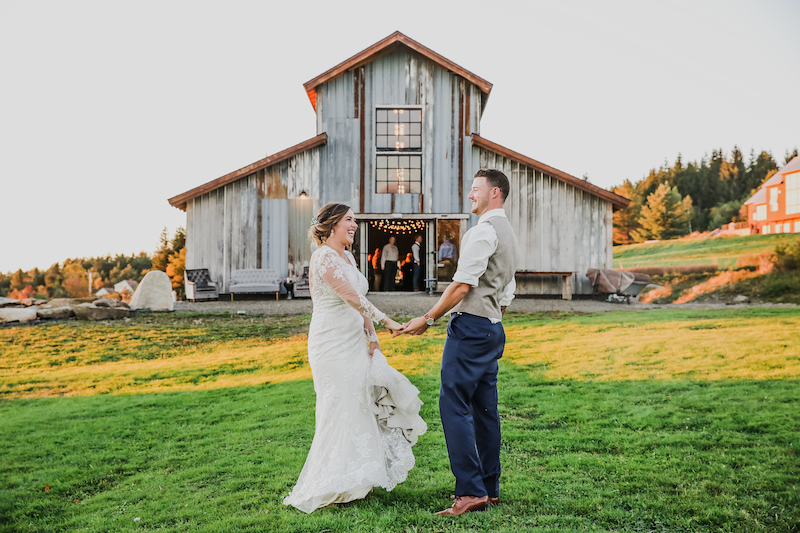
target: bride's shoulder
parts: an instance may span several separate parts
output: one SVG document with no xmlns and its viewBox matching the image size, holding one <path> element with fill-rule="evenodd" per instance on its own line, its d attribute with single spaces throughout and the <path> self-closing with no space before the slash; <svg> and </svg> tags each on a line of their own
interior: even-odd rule
<svg viewBox="0 0 800 533">
<path fill-rule="evenodd" d="M 312 253 L 310 262 L 313 264 L 329 264 L 333 260 L 337 258 L 338 256 L 337 252 L 329 247 L 324 245 L 319 247 Z"/>
</svg>

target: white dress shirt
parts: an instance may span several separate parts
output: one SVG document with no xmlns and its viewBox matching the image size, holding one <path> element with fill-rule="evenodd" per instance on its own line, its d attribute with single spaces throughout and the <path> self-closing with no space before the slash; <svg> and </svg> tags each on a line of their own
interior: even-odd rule
<svg viewBox="0 0 800 533">
<path fill-rule="evenodd" d="M 488 211 L 479 218 L 478 224 L 467 231 L 461 242 L 461 255 L 456 272 L 453 277 L 453 281 L 471 285 L 477 287 L 481 276 L 485 273 L 490 256 L 496 251 L 498 242 L 497 234 L 493 226 L 487 222 L 490 218 L 499 216 L 506 217 L 504 209 L 500 208 Z M 499 302 L 501 306 L 508 306 L 514 298 L 516 283 L 513 276 L 505 289 L 504 293 Z"/>
<path fill-rule="evenodd" d="M 397 262 L 399 258 L 399 252 L 398 248 L 394 245 L 390 244 L 386 244 L 382 249 L 381 260 L 381 268 L 385 270 L 385 261 L 392 261 Z"/>
</svg>

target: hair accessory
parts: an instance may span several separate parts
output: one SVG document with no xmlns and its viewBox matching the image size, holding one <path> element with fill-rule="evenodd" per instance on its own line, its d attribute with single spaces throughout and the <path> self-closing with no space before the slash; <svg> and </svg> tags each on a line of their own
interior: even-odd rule
<svg viewBox="0 0 800 533">
<path fill-rule="evenodd" d="M 311 219 L 310 224 L 312 226 L 317 225 L 321 222 L 319 220 L 316 216 Z"/>
</svg>

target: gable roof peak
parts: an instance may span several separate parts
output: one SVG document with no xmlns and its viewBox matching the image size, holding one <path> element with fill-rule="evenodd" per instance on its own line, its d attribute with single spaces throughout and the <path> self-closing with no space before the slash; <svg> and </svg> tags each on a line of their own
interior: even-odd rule
<svg viewBox="0 0 800 533">
<path fill-rule="evenodd" d="M 403 45 L 432 61 L 446 70 L 462 77 L 475 85 L 485 94 L 487 98 L 492 88 L 492 84 L 428 48 L 399 31 L 396 31 L 392 34 L 305 83 L 304 87 L 315 110 L 316 110 L 316 88 L 320 85 L 338 77 L 346 72 L 370 62 L 389 52 L 399 45 Z"/>
</svg>

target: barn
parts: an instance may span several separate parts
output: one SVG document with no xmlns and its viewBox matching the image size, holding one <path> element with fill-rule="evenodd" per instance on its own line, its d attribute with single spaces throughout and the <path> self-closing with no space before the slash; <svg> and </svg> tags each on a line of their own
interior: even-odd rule
<svg viewBox="0 0 800 533">
<path fill-rule="evenodd" d="M 426 278 L 437 278 L 440 290 L 453 274 L 439 259 L 438 250 L 446 239 L 457 246 L 461 236 L 478 220 L 470 211 L 469 191 L 474 173 L 480 168 L 500 168 L 512 182 L 506 210 L 524 252 L 518 275 L 518 294 L 549 295 L 591 294 L 591 286 L 585 275 L 587 268 L 612 268 L 612 212 L 628 205 L 629 200 L 482 137 L 479 126 L 492 89 L 492 84 L 397 31 L 304 84 L 311 105 L 316 113 L 316 136 L 169 199 L 169 204 L 186 212 L 186 268 L 208 268 L 223 294 L 230 291 L 230 275 L 234 269 L 274 269 L 287 278 L 299 279 L 310 257 L 309 221 L 321 206 L 333 201 L 351 205 L 360 225 L 353 251 L 365 276 L 370 274 L 369 254 L 395 236 L 402 258 L 410 249 L 415 235 L 422 234 Z"/>
</svg>

